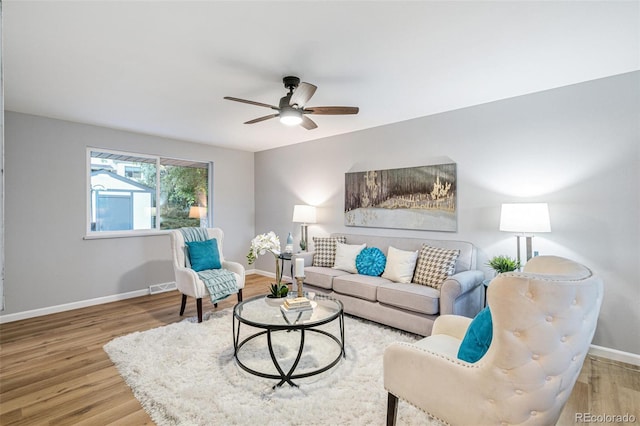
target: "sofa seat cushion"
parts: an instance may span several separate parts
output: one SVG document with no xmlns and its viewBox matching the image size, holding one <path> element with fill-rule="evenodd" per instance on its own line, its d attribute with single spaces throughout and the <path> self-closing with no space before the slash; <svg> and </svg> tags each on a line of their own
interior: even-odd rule
<svg viewBox="0 0 640 426">
<path fill-rule="evenodd" d="M 391 283 L 390 281 L 381 277 L 376 277 L 357 274 L 349 274 L 333 278 L 333 290 L 337 293 L 343 294 L 373 302 L 377 302 L 377 290 L 380 285 Z"/>
<path fill-rule="evenodd" d="M 411 283 L 407 284 L 399 283 L 385 283 L 378 286 L 377 299 L 380 303 L 423 314 L 434 315 L 439 313 L 439 307 L 440 291 L 431 287 Z"/>
<path fill-rule="evenodd" d="M 344 271 L 335 269 L 328 267 L 316 267 L 313 266 L 304 268 L 305 274 L 305 283 L 311 285 L 324 289 L 332 290 L 332 286 L 333 278 L 337 276 L 350 275 L 349 273 Z"/>
</svg>

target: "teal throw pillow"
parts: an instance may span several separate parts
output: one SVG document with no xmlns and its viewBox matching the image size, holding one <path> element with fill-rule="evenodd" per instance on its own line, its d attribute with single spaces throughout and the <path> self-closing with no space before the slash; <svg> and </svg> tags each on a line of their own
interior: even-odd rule
<svg viewBox="0 0 640 426">
<path fill-rule="evenodd" d="M 197 272 L 210 269 L 221 269 L 221 265 L 217 242 L 216 238 L 204 241 L 185 242 L 188 248 L 189 260 L 191 264 L 191 269 Z"/>
<path fill-rule="evenodd" d="M 386 264 L 386 258 L 384 254 L 380 249 L 373 247 L 369 248 L 363 248 L 356 258 L 356 267 L 359 274 L 371 276 L 379 276 L 384 272 Z"/>
<path fill-rule="evenodd" d="M 488 305 L 473 319 L 463 339 L 457 355 L 458 359 L 466 361 L 470 363 L 474 363 L 481 359 L 487 351 L 492 341 L 492 320 L 490 311 Z"/>
</svg>

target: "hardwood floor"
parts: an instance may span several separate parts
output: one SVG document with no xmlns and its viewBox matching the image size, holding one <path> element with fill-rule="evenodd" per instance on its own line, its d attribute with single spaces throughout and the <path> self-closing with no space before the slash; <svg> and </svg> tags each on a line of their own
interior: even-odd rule
<svg viewBox="0 0 640 426">
<path fill-rule="evenodd" d="M 0 324 L 0 425 L 138 425 L 153 424 L 101 347 L 115 337 L 172 323 L 184 319 L 178 315 L 181 296 L 176 292 L 168 292 L 9 323 Z M 589 356 L 558 425 L 576 425 L 575 413 L 608 414 L 633 414 L 640 424 L 640 368 L 634 366 Z M 258 275 L 248 275 L 244 298 L 266 293 L 271 279 Z M 189 299 L 184 317 L 196 315 L 195 300 Z M 236 298 L 232 297 L 218 304 L 218 310 L 234 306 Z M 204 311 L 215 310 L 209 302 L 204 301 Z"/>
</svg>

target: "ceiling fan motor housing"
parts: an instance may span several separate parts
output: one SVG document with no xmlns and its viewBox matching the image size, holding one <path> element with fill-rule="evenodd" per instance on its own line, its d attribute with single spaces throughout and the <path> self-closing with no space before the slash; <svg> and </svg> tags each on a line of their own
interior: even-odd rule
<svg viewBox="0 0 640 426">
<path fill-rule="evenodd" d="M 292 90 L 299 86 L 300 80 L 298 77 L 292 76 L 287 76 L 283 78 L 283 82 L 286 89 Z"/>
<path fill-rule="evenodd" d="M 291 94 L 287 94 L 287 95 L 281 98 L 279 102 L 279 107 L 282 111 L 282 109 L 291 108 L 290 104 Z"/>
</svg>

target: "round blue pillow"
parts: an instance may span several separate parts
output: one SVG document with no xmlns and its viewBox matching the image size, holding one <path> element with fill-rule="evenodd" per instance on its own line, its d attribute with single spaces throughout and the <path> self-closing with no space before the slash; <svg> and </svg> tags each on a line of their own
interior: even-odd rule
<svg viewBox="0 0 640 426">
<path fill-rule="evenodd" d="M 384 271 L 386 263 L 386 257 L 380 249 L 373 247 L 369 248 L 365 248 L 360 252 L 356 258 L 356 267 L 359 274 L 371 276 L 380 276 Z"/>
</svg>

